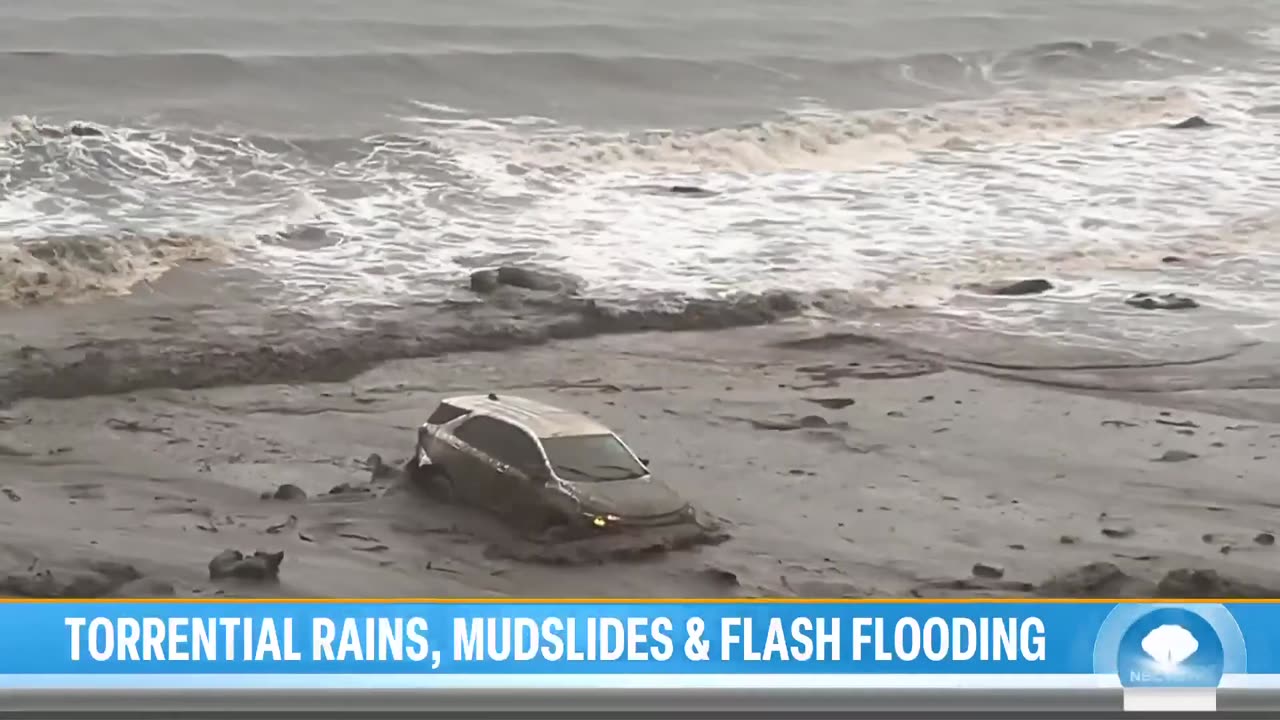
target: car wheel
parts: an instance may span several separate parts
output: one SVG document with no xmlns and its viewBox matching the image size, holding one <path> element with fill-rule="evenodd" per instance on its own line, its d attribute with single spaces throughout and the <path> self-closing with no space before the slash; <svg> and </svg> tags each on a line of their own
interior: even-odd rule
<svg viewBox="0 0 1280 720">
<path fill-rule="evenodd" d="M 444 469 L 434 464 L 424 466 L 417 463 L 416 458 L 412 458 L 407 462 L 406 470 L 409 478 L 415 484 L 437 499 L 446 502 L 453 502 L 455 497 L 453 482 Z"/>
<path fill-rule="evenodd" d="M 526 516 L 527 530 L 537 539 L 549 542 L 556 542 L 569 539 L 573 532 L 571 524 L 565 516 L 561 513 L 549 508 L 542 507 L 530 510 Z"/>
</svg>

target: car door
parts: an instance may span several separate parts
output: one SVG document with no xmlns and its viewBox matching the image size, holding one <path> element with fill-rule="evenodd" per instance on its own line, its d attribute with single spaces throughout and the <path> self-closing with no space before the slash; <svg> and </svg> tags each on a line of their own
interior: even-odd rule
<svg viewBox="0 0 1280 720">
<path fill-rule="evenodd" d="M 499 431 L 503 442 L 494 450 L 501 468 L 496 476 L 498 485 L 495 489 L 495 499 L 499 504 L 500 512 L 507 516 L 517 519 L 531 510 L 534 503 L 538 502 L 537 490 L 543 474 L 538 470 L 546 465 L 536 439 L 521 427 L 510 423 L 503 423 L 504 427 Z"/>
<path fill-rule="evenodd" d="M 501 488 L 499 460 L 495 455 L 496 449 L 503 443 L 506 424 L 488 416 L 478 415 L 463 422 L 454 432 L 456 454 L 448 471 L 453 483 L 455 495 L 466 502 L 491 509 L 497 509 L 499 502 L 505 495 Z"/>
</svg>

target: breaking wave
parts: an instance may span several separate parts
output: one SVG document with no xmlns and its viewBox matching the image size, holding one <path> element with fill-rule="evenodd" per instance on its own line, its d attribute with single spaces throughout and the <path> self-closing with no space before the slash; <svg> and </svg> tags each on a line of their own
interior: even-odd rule
<svg viewBox="0 0 1280 720">
<path fill-rule="evenodd" d="M 222 259 L 226 248 L 220 243 L 205 237 L 174 234 L 155 236 L 130 234 L 51 237 L 27 240 L 19 244 L 0 245 L 0 302 L 23 305 L 35 304 L 52 300 L 67 301 L 82 300 L 105 294 L 124 294 L 138 284 L 156 279 L 178 263 Z"/>
<path fill-rule="evenodd" d="M 856 169 L 878 164 L 908 162 L 924 152 L 977 150 L 986 145 L 1012 145 L 1145 127 L 1186 115 L 1196 109 L 1196 100 L 1184 90 L 1173 87 L 1162 93 L 1122 93 L 1099 96 L 1050 99 L 1009 94 L 999 103 L 958 103 L 921 110 L 871 111 L 846 115 L 822 110 L 797 113 L 782 119 L 748 126 L 687 132 L 665 132 L 619 137 L 599 136 L 549 139 L 516 156 L 520 161 L 542 167 L 568 166 L 664 172 L 730 172 L 753 173 L 803 170 L 836 171 Z"/>
</svg>

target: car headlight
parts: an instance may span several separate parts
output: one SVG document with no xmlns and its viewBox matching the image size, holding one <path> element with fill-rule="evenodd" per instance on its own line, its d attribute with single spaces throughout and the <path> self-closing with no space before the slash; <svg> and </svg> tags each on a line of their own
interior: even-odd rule
<svg viewBox="0 0 1280 720">
<path fill-rule="evenodd" d="M 592 518 L 592 524 L 598 527 L 604 527 L 608 522 L 605 517 L 601 516 L 596 516 Z"/>
</svg>

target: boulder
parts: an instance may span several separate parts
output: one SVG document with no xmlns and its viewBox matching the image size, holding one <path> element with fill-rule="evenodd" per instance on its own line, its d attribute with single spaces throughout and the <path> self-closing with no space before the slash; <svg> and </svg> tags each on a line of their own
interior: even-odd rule
<svg viewBox="0 0 1280 720">
<path fill-rule="evenodd" d="M 210 580 L 218 580 L 230 578 L 261 582 L 278 580 L 279 570 L 285 555 L 283 551 L 272 553 L 257 551 L 248 556 L 235 549 L 228 549 L 220 553 L 212 559 L 208 565 Z"/>
</svg>

